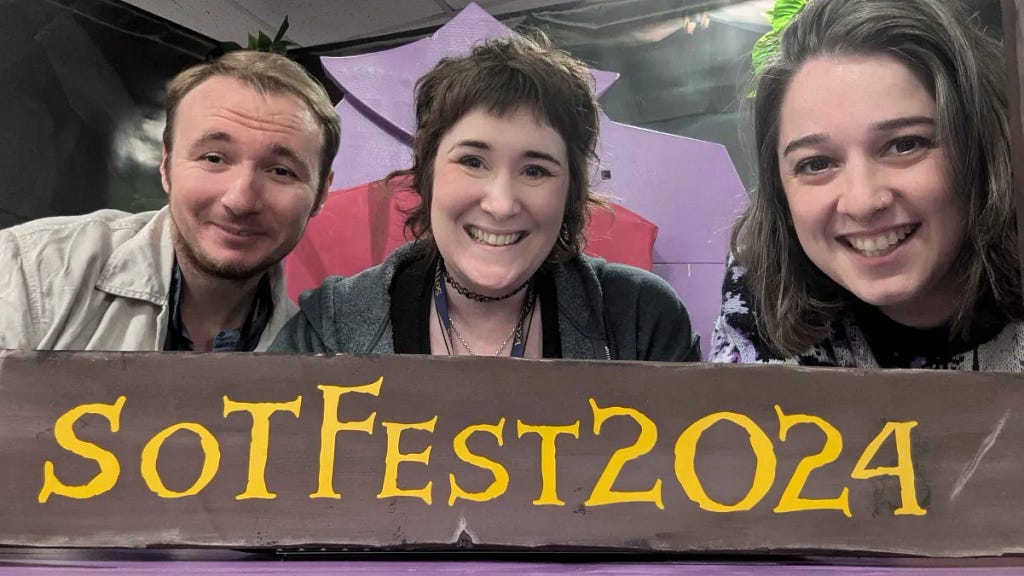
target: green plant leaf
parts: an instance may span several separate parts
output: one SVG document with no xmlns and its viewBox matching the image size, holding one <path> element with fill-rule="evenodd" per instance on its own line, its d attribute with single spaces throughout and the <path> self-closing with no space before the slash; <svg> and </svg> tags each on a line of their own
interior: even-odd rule
<svg viewBox="0 0 1024 576">
<path fill-rule="evenodd" d="M 282 40 L 289 27 L 289 23 L 287 15 L 286 15 L 282 23 L 273 40 L 273 44 L 279 44 Z"/>
<path fill-rule="evenodd" d="M 256 51 L 272 53 L 287 56 L 287 52 L 293 47 L 299 46 L 295 43 L 284 39 L 284 36 L 289 28 L 290 24 L 286 15 L 284 19 L 273 39 L 261 30 L 255 34 L 251 33 L 247 33 L 247 46 L 245 49 Z M 223 42 L 219 44 L 224 53 L 235 50 L 244 49 L 235 42 Z"/>
<path fill-rule="evenodd" d="M 773 32 L 777 34 L 781 32 L 792 18 L 803 8 L 807 0 L 777 0 L 770 12 L 770 23 Z"/>
<path fill-rule="evenodd" d="M 272 40 L 269 36 L 262 31 L 259 31 L 258 38 L 258 51 L 269 52 L 271 48 Z"/>
</svg>

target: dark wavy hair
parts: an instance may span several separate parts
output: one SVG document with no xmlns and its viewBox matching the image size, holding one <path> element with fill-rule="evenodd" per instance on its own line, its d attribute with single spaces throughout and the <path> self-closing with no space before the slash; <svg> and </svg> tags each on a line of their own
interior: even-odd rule
<svg viewBox="0 0 1024 576">
<path fill-rule="evenodd" d="M 596 149 L 599 131 L 599 109 L 588 68 L 584 63 L 555 48 L 541 32 L 535 32 L 526 37 L 517 35 L 485 41 L 463 56 L 443 58 L 437 65 L 418 80 L 416 87 L 416 131 L 413 144 L 414 163 L 411 168 L 391 173 L 385 180 L 389 184 L 402 177 L 411 177 L 409 187 L 421 197 L 421 203 L 407 215 L 406 228 L 413 237 L 429 239 L 434 161 L 439 144 L 446 132 L 466 114 L 482 107 L 492 114 L 505 115 L 521 108 L 532 110 L 538 119 L 548 123 L 565 141 L 568 159 L 569 185 L 562 227 L 548 260 L 562 261 L 581 252 L 585 245 L 584 229 L 589 218 L 589 206 L 605 206 L 600 197 L 591 191 L 589 177 L 591 166 L 597 159 Z"/>
<path fill-rule="evenodd" d="M 1005 83 L 1000 46 L 962 13 L 955 0 L 811 0 L 783 32 L 777 53 L 769 59 L 754 80 L 751 106 L 758 171 L 757 185 L 749 205 L 732 229 L 731 248 L 745 271 L 744 279 L 756 310 L 756 321 L 762 339 L 783 356 L 796 355 L 828 336 L 831 321 L 854 297 L 820 271 L 804 253 L 796 236 L 781 180 L 777 154 L 781 103 L 794 76 L 806 61 L 816 58 L 849 55 L 884 55 L 902 62 L 922 79 L 936 101 L 938 138 L 948 150 L 948 182 L 967 208 L 965 240 L 953 268 L 959 272 L 959 295 L 952 318 L 950 338 L 968 334 L 982 307 L 1005 323 L 1022 318 L 1021 283 L 1011 171 Z"/>
</svg>

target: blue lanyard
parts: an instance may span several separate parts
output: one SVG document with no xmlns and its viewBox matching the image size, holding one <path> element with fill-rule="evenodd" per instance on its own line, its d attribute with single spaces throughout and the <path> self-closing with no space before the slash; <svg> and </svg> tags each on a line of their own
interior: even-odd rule
<svg viewBox="0 0 1024 576">
<path fill-rule="evenodd" d="M 449 342 L 451 342 L 452 324 L 448 307 L 447 291 L 444 278 L 446 273 L 443 265 L 443 261 L 439 261 L 435 274 L 433 293 L 435 307 Z M 524 321 L 535 305 L 536 295 L 531 284 L 528 290 L 522 311 L 513 333 L 510 357 L 522 358 L 525 352 Z"/>
</svg>

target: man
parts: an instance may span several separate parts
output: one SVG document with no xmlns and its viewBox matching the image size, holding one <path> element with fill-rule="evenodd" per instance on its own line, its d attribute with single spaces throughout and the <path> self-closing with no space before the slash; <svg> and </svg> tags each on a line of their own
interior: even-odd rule
<svg viewBox="0 0 1024 576">
<path fill-rule="evenodd" d="M 334 175 L 329 171 L 339 143 L 339 120 L 322 86 L 294 62 L 274 54 L 238 51 L 181 72 L 168 86 L 161 177 L 170 204 L 160 211 L 134 215 L 109 209 L 82 216 L 46 218 L 0 231 L 0 348 L 96 350 L 265 350 L 295 308 L 287 298 L 280 261 L 300 239 L 309 218 L 320 209 Z"/>
</svg>

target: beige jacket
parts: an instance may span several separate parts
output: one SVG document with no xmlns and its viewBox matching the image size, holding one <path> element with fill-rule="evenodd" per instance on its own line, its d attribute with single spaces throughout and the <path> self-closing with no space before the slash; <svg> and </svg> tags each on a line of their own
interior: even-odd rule
<svg viewBox="0 0 1024 576">
<path fill-rule="evenodd" d="M 44 218 L 0 231 L 0 349 L 148 351 L 162 350 L 169 319 L 168 295 L 174 259 L 167 207 L 159 211 L 135 214 L 112 210 L 102 210 L 82 216 Z M 275 309 L 259 341 L 257 350 L 265 350 L 297 307 L 287 298 L 282 268 L 279 264 L 271 270 L 271 285 Z"/>
</svg>

